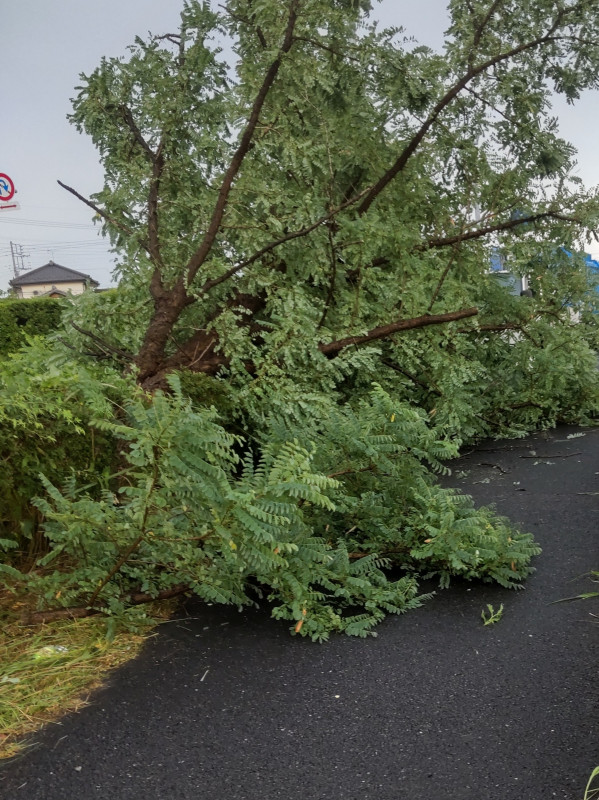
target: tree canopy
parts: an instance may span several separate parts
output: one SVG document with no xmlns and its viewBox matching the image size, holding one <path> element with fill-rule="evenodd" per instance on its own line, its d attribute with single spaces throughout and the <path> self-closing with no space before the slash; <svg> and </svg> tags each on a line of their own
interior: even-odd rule
<svg viewBox="0 0 599 800">
<path fill-rule="evenodd" d="M 443 53 L 419 46 L 397 29 L 380 30 L 369 19 L 370 3 L 351 0 L 232 0 L 223 7 L 190 0 L 183 5 L 180 30 L 136 40 L 126 59 L 107 59 L 78 86 L 71 119 L 95 143 L 105 169 L 105 184 L 91 199 L 65 187 L 98 214 L 118 256 L 119 291 L 81 298 L 65 312 L 62 336 L 17 357 L 54 365 L 47 408 L 55 409 L 57 384 L 70 385 L 73 417 L 57 420 L 103 436 L 114 459 L 91 484 L 96 454 L 64 485 L 66 468 L 44 469 L 46 497 L 38 501 L 50 547 L 41 564 L 65 557 L 72 568 L 67 581 L 61 571 L 32 579 L 45 601 L 91 613 L 105 608 L 117 613 L 145 598 L 190 590 L 211 601 L 244 604 L 265 593 L 296 631 L 323 640 L 332 629 L 364 636 L 386 614 L 417 605 L 417 573 L 480 578 L 514 586 L 530 572 L 535 542 L 486 510 L 475 510 L 468 499 L 438 486 L 433 476 L 463 441 L 589 418 L 599 406 L 595 348 L 596 292 L 580 252 L 597 224 L 598 200 L 574 175 L 575 151 L 561 136 L 551 110 L 552 91 L 573 100 L 599 82 L 599 44 L 591 34 L 599 22 L 599 7 L 591 0 L 454 0 Z M 490 272 L 491 248 L 503 253 L 513 274 L 528 276 L 534 297 L 513 296 Z M 401 577 L 390 579 L 384 568 L 401 567 Z"/>
<path fill-rule="evenodd" d="M 381 31 L 368 24 L 364 4 L 307 1 L 283 3 L 238 1 L 217 14 L 208 3 L 186 3 L 179 32 L 137 41 L 127 60 L 107 60 L 85 80 L 75 101 L 72 120 L 96 143 L 106 170 L 105 186 L 92 201 L 120 253 L 121 280 L 144 286 L 152 301 L 132 354 L 144 387 L 160 386 L 169 371 L 186 367 L 215 376 L 224 368 L 243 374 L 298 378 L 302 373 L 313 387 L 314 369 L 325 376 L 338 370 L 325 362 L 400 331 L 473 317 L 480 309 L 480 284 L 488 263 L 484 247 L 490 236 L 517 236 L 520 264 L 538 254 L 539 243 L 572 246 L 595 219 L 596 208 L 572 178 L 573 148 L 560 138 L 550 105 L 551 90 L 573 99 L 597 82 L 599 51 L 590 35 L 598 13 L 592 2 L 453 3 L 445 53 L 437 54 L 402 39 L 398 29 Z M 216 43 L 225 35 L 237 62 L 229 69 Z"/>
</svg>

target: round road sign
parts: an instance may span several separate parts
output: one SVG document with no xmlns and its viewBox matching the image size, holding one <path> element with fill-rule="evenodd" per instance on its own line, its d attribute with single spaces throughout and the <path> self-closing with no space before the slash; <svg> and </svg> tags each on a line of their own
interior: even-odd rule
<svg viewBox="0 0 599 800">
<path fill-rule="evenodd" d="M 15 193 L 14 183 L 9 176 L 3 173 L 0 173 L 0 202 L 10 201 L 13 197 Z"/>
</svg>

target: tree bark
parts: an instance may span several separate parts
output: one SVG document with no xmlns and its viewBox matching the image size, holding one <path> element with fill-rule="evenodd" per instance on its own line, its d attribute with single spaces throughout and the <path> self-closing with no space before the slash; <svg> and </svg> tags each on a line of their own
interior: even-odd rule
<svg viewBox="0 0 599 800">
<path fill-rule="evenodd" d="M 155 311 L 146 331 L 142 345 L 136 358 L 135 363 L 139 371 L 138 380 L 142 386 L 147 379 L 160 371 L 166 358 L 166 347 L 175 325 L 184 308 L 189 304 L 190 300 L 181 281 L 180 280 L 170 292 L 159 293 L 154 301 Z"/>
</svg>

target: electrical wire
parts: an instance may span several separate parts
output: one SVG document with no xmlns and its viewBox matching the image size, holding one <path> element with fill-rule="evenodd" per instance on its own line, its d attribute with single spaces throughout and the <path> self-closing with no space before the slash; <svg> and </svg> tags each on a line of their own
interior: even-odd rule
<svg viewBox="0 0 599 800">
<path fill-rule="evenodd" d="M 67 223 L 58 221 L 44 220 L 34 220 L 22 218 L 21 217 L 8 219 L 0 216 L 0 225 L 3 223 L 10 225 L 26 225 L 32 227 L 55 228 L 78 229 L 93 229 L 98 230 L 97 226 L 96 226 L 91 223 Z"/>
</svg>

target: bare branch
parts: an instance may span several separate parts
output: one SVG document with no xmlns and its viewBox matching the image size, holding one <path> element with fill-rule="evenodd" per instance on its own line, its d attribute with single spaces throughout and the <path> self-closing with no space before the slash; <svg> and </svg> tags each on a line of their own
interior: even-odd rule
<svg viewBox="0 0 599 800">
<path fill-rule="evenodd" d="M 71 326 L 78 332 L 87 337 L 103 351 L 119 356 L 119 357 L 128 361 L 132 361 L 134 357 L 132 354 L 107 342 L 103 339 L 92 332 L 79 326 L 79 325 L 71 321 Z"/>
<path fill-rule="evenodd" d="M 182 38 L 180 34 L 167 33 L 169 34 L 158 35 L 153 38 L 157 41 L 168 40 L 175 44 L 179 46 L 182 40 Z"/>
<path fill-rule="evenodd" d="M 234 13 L 227 5 L 219 4 L 219 7 L 226 11 L 232 19 L 243 23 L 254 28 L 260 42 L 262 48 L 267 49 L 268 45 L 261 28 L 253 23 L 250 19 Z"/>
<path fill-rule="evenodd" d="M 402 331 L 450 322 L 478 315 L 478 308 L 473 307 L 439 315 L 425 315 L 415 318 L 399 320 L 389 324 L 377 327 L 363 335 L 349 337 L 336 341 L 319 345 L 319 350 L 324 354 L 330 357 L 334 357 L 343 349 L 352 345 L 359 345 L 385 338 Z"/>
<path fill-rule="evenodd" d="M 114 356 L 105 350 L 95 351 L 81 351 L 68 342 L 67 340 L 60 336 L 55 337 L 67 348 L 81 357 L 95 358 L 100 360 L 112 358 Z"/>
<path fill-rule="evenodd" d="M 134 237 L 134 231 L 118 221 L 97 205 L 77 192 L 76 190 L 60 181 L 61 180 L 56 180 L 59 185 L 97 213 L 101 217 L 118 229 L 130 236 Z M 144 249 L 148 250 L 147 242 L 141 242 Z"/>
<path fill-rule="evenodd" d="M 430 240 L 414 248 L 419 251 L 455 245 L 467 241 L 483 237 L 495 232 L 499 232 L 509 230 L 523 224 L 530 223 L 543 219 L 554 219 L 571 222 L 580 222 L 576 218 L 567 216 L 557 212 L 549 211 L 532 215 L 528 217 L 515 219 L 458 234 L 454 236 Z"/>
<path fill-rule="evenodd" d="M 302 41 L 307 43 L 319 49 L 321 49 L 341 58 L 346 58 L 352 61 L 359 63 L 359 59 L 346 53 L 341 52 L 316 40 L 306 37 L 300 37 L 299 36 L 295 37 L 295 41 Z"/>
<path fill-rule="evenodd" d="M 481 95 L 470 87 L 466 85 L 465 89 L 471 94 L 480 102 L 490 108 L 496 113 L 502 117 L 508 122 L 512 125 L 517 126 L 517 121 L 510 117 Z"/>
<path fill-rule="evenodd" d="M 433 293 L 431 300 L 427 309 L 427 312 L 430 313 L 435 303 L 445 281 L 451 269 L 455 262 L 456 258 L 456 251 L 454 250 L 451 255 L 445 268 L 441 276 Z"/>
</svg>

